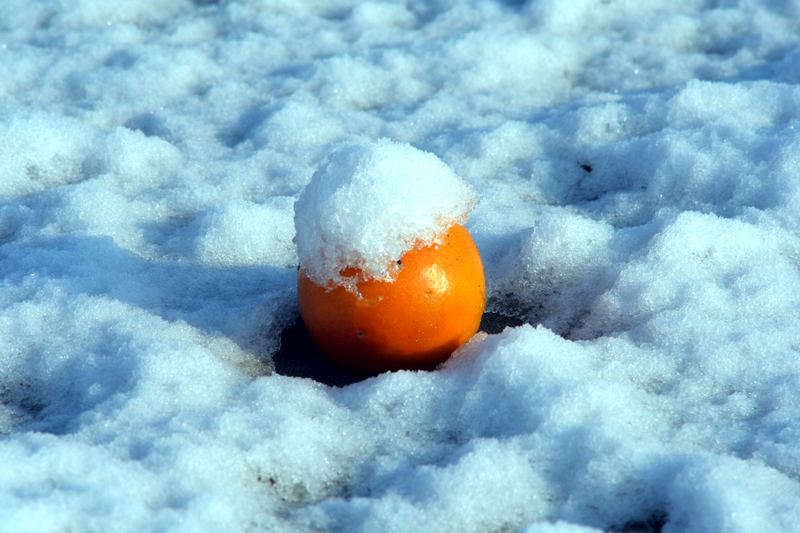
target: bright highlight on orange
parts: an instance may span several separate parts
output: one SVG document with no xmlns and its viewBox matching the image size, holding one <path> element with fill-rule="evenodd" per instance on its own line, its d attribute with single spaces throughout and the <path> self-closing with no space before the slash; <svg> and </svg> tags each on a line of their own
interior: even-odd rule
<svg viewBox="0 0 800 533">
<path fill-rule="evenodd" d="M 341 286 L 329 289 L 319 286 L 307 277 L 301 267 L 298 277 L 298 292 L 301 315 L 314 341 L 327 356 L 343 366 L 371 373 L 389 370 L 432 368 L 445 360 L 477 331 L 485 306 L 485 279 L 480 255 L 468 231 L 462 225 L 452 225 L 439 245 L 411 249 L 400 259 L 396 279 L 391 282 L 372 280 L 357 283 L 358 295 Z M 342 275 L 358 276 L 358 269 L 347 269 Z"/>
</svg>

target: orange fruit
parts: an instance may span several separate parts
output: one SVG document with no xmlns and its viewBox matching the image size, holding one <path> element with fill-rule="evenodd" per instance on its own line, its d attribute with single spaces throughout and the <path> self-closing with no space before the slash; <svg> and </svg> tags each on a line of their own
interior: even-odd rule
<svg viewBox="0 0 800 533">
<path fill-rule="evenodd" d="M 371 373 L 389 370 L 432 368 L 449 357 L 454 350 L 466 342 L 477 331 L 485 306 L 485 279 L 480 255 L 468 231 L 462 225 L 452 225 L 439 244 L 411 249 L 398 262 L 399 270 L 394 281 L 366 280 L 357 283 L 357 294 L 340 285 L 330 288 L 320 286 L 307 277 L 301 267 L 298 277 L 298 293 L 301 315 L 312 338 L 320 349 L 332 360 L 346 367 Z M 348 278 L 361 274 L 357 268 L 347 268 L 340 273 Z"/>
</svg>

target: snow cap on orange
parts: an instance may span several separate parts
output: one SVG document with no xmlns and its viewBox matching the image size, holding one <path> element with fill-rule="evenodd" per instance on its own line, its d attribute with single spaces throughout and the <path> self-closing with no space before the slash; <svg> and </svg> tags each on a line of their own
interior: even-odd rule
<svg viewBox="0 0 800 533">
<path fill-rule="evenodd" d="M 364 279 L 392 281 L 397 272 L 396 261 L 414 247 L 434 244 L 452 224 L 463 222 L 477 200 L 475 192 L 435 155 L 406 144 L 382 139 L 377 141 L 344 144 L 332 152 L 313 177 L 295 204 L 296 241 L 300 263 L 308 277 L 321 286 L 343 285 L 352 290 L 354 281 L 340 275 L 343 270 L 357 268 Z"/>
</svg>

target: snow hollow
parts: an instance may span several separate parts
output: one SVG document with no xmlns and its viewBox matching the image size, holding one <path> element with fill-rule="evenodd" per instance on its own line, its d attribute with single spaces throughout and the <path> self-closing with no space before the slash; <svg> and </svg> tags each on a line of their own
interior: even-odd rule
<svg viewBox="0 0 800 533">
<path fill-rule="evenodd" d="M 145 531 L 577 532 L 596 531 L 788 532 L 800 528 L 800 2 L 796 0 L 357 1 L 163 0 L 112 2 L 102 0 L 2 0 L 0 12 L 0 532 Z M 363 380 L 317 362 L 297 319 L 295 201 L 336 146 L 390 139 L 433 154 L 476 192 L 479 201 L 466 222 L 482 254 L 487 276 L 488 310 L 482 331 L 442 368 L 432 372 L 395 372 Z"/>
</svg>

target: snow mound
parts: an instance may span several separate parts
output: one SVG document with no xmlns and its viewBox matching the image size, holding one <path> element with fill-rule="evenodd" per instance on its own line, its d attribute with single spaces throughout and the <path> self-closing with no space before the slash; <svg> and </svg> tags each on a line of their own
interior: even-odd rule
<svg viewBox="0 0 800 533">
<path fill-rule="evenodd" d="M 343 268 L 354 267 L 360 269 L 365 279 L 392 280 L 396 272 L 396 262 L 408 251 L 417 246 L 431 245 L 450 225 L 463 222 L 478 199 L 473 190 L 444 163 L 434 155 L 405 144 L 383 139 L 375 142 L 347 143 L 335 149 L 317 171 L 295 204 L 296 241 L 300 263 L 307 276 L 320 285 L 334 284 L 347 286 L 347 280 L 340 275 Z"/>
</svg>

